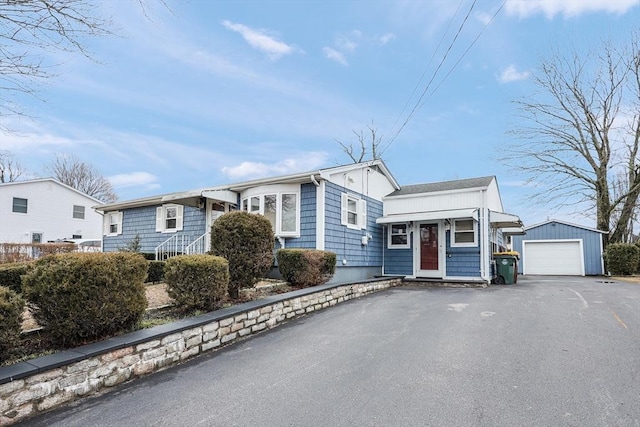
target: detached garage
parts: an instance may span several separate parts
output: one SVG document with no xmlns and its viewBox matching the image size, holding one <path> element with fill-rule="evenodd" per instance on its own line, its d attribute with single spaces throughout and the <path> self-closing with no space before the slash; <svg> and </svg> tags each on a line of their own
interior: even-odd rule
<svg viewBox="0 0 640 427">
<path fill-rule="evenodd" d="M 602 231 L 556 220 L 551 220 L 544 223 L 525 228 L 525 235 L 512 237 L 512 248 L 520 253 L 521 257 L 518 266 L 519 273 L 527 275 L 602 275 L 604 271 L 602 253 Z"/>
</svg>

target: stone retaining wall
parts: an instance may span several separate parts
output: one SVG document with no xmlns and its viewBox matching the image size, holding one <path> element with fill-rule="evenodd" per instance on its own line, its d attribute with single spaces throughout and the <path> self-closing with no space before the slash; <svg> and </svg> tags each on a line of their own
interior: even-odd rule
<svg viewBox="0 0 640 427">
<path fill-rule="evenodd" d="M 86 397 L 140 376 L 152 373 L 181 362 L 202 353 L 216 349 L 258 332 L 273 328 L 290 319 L 399 284 L 400 278 L 383 278 L 355 284 L 327 285 L 306 289 L 263 299 L 172 323 L 138 331 L 108 340 L 5 367 L 0 367 L 0 426 L 6 426 L 82 397 Z"/>
</svg>

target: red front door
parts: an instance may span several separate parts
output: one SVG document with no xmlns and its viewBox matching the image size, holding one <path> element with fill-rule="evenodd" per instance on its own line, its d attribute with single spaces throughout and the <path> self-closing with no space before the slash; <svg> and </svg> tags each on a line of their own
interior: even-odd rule
<svg viewBox="0 0 640 427">
<path fill-rule="evenodd" d="M 419 228 L 420 230 L 420 270 L 425 271 L 439 271 L 439 259 L 438 224 L 420 224 Z"/>
</svg>

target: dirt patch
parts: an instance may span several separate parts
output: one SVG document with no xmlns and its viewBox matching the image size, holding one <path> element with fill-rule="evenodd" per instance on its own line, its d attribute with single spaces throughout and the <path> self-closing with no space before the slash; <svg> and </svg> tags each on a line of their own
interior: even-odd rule
<svg viewBox="0 0 640 427">
<path fill-rule="evenodd" d="M 612 276 L 611 279 L 613 280 L 638 284 L 640 284 L 640 276 Z"/>
</svg>

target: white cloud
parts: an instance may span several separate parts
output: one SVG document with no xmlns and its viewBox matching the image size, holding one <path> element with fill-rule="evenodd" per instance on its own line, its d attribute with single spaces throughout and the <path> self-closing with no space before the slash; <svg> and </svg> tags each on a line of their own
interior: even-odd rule
<svg viewBox="0 0 640 427">
<path fill-rule="evenodd" d="M 387 33 L 380 37 L 379 41 L 381 45 L 385 45 L 391 41 L 396 38 L 396 35 L 392 33 Z"/>
<path fill-rule="evenodd" d="M 323 47 L 322 51 L 326 56 L 329 59 L 342 65 L 347 66 L 348 66 L 348 63 L 346 59 L 344 54 L 332 48 L 328 47 Z"/>
<path fill-rule="evenodd" d="M 362 35 L 361 31 L 357 30 L 352 30 L 349 34 L 340 36 L 336 38 L 336 45 L 341 51 L 345 52 L 354 52 L 358 46 L 361 39 L 362 39 Z"/>
<path fill-rule="evenodd" d="M 541 13 L 550 19 L 560 14 L 566 17 L 574 17 L 584 13 L 595 12 L 602 12 L 623 14 L 635 6 L 640 5 L 640 0 L 511 0 L 506 3 L 506 12 L 510 15 L 516 15 L 522 18 Z"/>
<path fill-rule="evenodd" d="M 226 20 L 221 23 L 225 28 L 238 33 L 254 48 L 267 54 L 271 60 L 276 60 L 285 55 L 293 53 L 296 49 L 292 46 L 280 41 L 269 35 L 264 30 L 256 30 L 241 24 L 237 24 Z"/>
<path fill-rule="evenodd" d="M 276 163 L 270 164 L 262 162 L 243 162 L 235 166 L 223 167 L 221 172 L 229 178 L 234 180 L 259 178 L 277 175 L 283 175 L 317 169 L 325 163 L 328 157 L 326 153 L 322 152 L 311 152 L 297 158 L 288 158 Z"/>
<path fill-rule="evenodd" d="M 148 189 L 152 189 L 159 188 L 158 177 L 149 173 L 139 171 L 141 172 L 134 172 L 110 176 L 108 179 L 115 188 L 122 188 L 138 186 L 144 186 Z"/>
<path fill-rule="evenodd" d="M 528 71 L 518 71 L 515 66 L 512 64 L 502 71 L 502 73 L 498 76 L 498 80 L 502 83 L 508 83 L 516 81 L 524 80 L 528 78 L 530 74 Z"/>
</svg>

